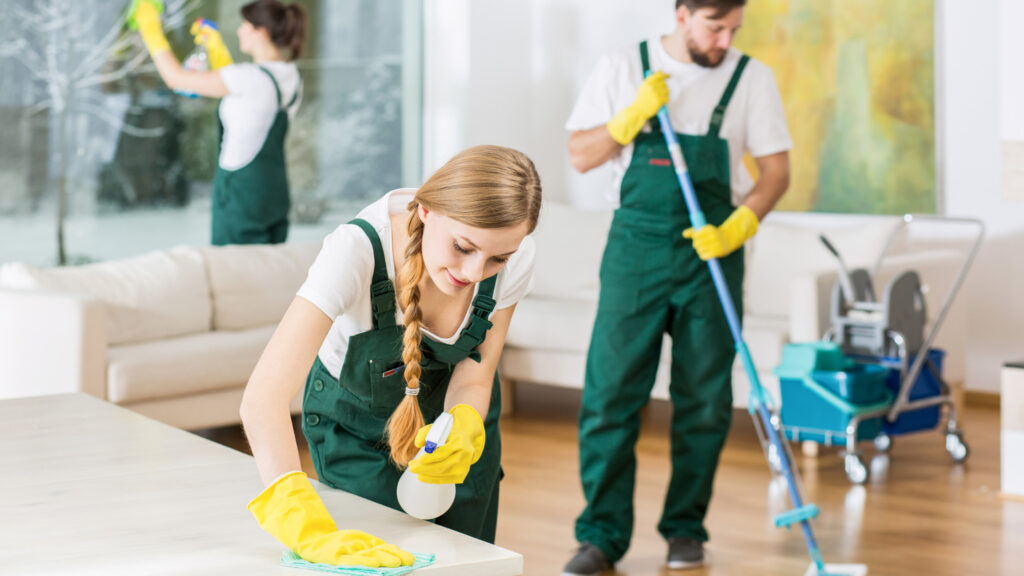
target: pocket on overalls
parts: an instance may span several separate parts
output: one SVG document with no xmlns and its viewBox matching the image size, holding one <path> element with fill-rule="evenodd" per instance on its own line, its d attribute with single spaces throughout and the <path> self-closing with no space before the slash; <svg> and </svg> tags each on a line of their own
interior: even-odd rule
<svg viewBox="0 0 1024 576">
<path fill-rule="evenodd" d="M 396 372 L 395 369 L 401 366 L 403 362 L 385 359 L 369 360 L 372 366 L 369 406 L 375 416 L 389 416 L 404 398 L 406 385 L 404 372 Z M 447 367 L 438 367 L 434 368 L 424 368 L 421 373 L 418 400 L 426 422 L 432 422 L 443 410 L 445 393 L 451 372 Z"/>
</svg>

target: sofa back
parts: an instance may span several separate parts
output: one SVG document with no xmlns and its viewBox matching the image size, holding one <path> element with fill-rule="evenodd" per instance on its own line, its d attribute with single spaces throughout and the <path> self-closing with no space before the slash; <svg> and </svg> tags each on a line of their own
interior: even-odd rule
<svg viewBox="0 0 1024 576">
<path fill-rule="evenodd" d="M 306 276 L 321 247 L 319 242 L 307 243 L 290 243 L 275 245 L 247 245 L 207 247 L 201 249 L 209 282 L 212 305 L 212 329 L 217 330 L 240 330 L 273 324 L 280 321 Z"/>
<path fill-rule="evenodd" d="M 847 216 L 789 213 L 771 213 L 762 223 L 757 233 L 748 245 L 744 300 L 745 312 L 754 315 L 784 318 L 789 316 L 789 292 L 791 280 L 801 275 L 814 272 L 839 270 L 836 259 L 821 243 L 818 236 L 823 233 L 839 252 L 848 268 L 871 267 L 900 221 L 899 217 L 885 216 Z"/>
<path fill-rule="evenodd" d="M 210 291 L 200 251 L 189 247 L 178 247 L 170 250 L 152 252 L 129 258 L 87 265 L 49 268 L 37 268 L 21 263 L 11 263 L 0 266 L 0 286 L 18 289 L 78 293 L 101 301 L 105 312 L 107 342 L 112 345 L 164 338 L 208 331 L 211 321 Z"/>
</svg>

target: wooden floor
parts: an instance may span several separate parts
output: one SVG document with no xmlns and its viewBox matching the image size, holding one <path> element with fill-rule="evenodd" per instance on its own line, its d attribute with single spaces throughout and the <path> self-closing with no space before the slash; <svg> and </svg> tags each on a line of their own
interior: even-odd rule
<svg viewBox="0 0 1024 576">
<path fill-rule="evenodd" d="M 871 461 L 872 477 L 865 486 L 852 486 L 846 479 L 841 458 L 834 449 L 824 449 L 815 460 L 797 455 L 808 498 L 822 509 L 814 528 L 827 562 L 868 564 L 870 575 L 1024 575 L 1024 503 L 1006 500 L 999 496 L 999 412 L 995 407 L 969 407 L 961 419 L 972 454 L 965 466 L 953 465 L 945 452 L 942 434 L 930 432 L 896 438 L 890 458 L 878 457 Z M 735 411 L 732 429 L 723 454 L 707 523 L 711 538 L 708 548 L 712 564 L 698 571 L 668 571 L 664 566 L 665 544 L 656 530 L 669 475 L 668 404 L 656 401 L 648 408 L 638 451 L 639 462 L 636 501 L 636 530 L 630 550 L 616 568 L 616 575 L 804 575 L 809 562 L 800 532 L 777 529 L 771 525 L 771 515 L 788 507 L 784 484 L 773 483 L 749 415 L 744 411 Z M 523 554 L 526 575 L 557 575 L 574 550 L 573 522 L 584 504 L 578 477 L 576 426 L 579 392 L 521 384 L 516 395 L 515 414 L 502 422 L 505 477 L 502 486 L 497 544 Z M 204 436 L 242 450 L 248 449 L 238 427 L 202 432 Z M 313 474 L 307 452 L 303 446 L 304 469 Z M 865 447 L 869 459 L 874 449 Z"/>
</svg>

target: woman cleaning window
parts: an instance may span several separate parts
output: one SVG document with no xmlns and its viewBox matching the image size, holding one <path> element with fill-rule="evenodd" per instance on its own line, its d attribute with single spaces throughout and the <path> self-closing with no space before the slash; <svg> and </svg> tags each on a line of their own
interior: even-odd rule
<svg viewBox="0 0 1024 576">
<path fill-rule="evenodd" d="M 161 77 L 168 86 L 176 91 L 221 99 L 218 112 L 219 138 L 219 156 L 211 203 L 213 245 L 279 243 L 287 239 L 290 198 L 284 152 L 284 144 L 290 120 L 297 110 L 301 97 L 301 80 L 294 60 L 301 56 L 306 30 L 306 13 L 299 4 L 284 4 L 276 0 L 260 0 L 244 5 L 241 10 L 243 21 L 237 30 L 240 51 L 252 57 L 253 63 L 234 64 L 218 30 L 208 21 L 198 21 L 191 29 L 197 43 L 206 47 L 210 71 L 186 70 L 171 51 L 160 22 L 161 4 L 156 0 L 137 0 L 128 22 L 136 25 Z"/>
</svg>

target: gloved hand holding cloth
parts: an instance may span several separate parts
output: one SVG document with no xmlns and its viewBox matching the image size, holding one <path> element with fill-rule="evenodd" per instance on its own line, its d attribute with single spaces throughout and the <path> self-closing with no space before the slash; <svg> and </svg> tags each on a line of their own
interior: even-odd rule
<svg viewBox="0 0 1024 576">
<path fill-rule="evenodd" d="M 254 516 L 261 527 L 306 561 L 316 563 L 390 568 L 413 565 L 415 559 L 412 555 L 369 534 L 356 530 L 339 530 L 305 473 L 296 471 L 280 477 L 248 504 L 247 508 Z"/>
<path fill-rule="evenodd" d="M 129 28 L 138 30 L 145 45 L 151 56 L 163 51 L 170 51 L 170 46 L 164 34 L 160 20 L 160 15 L 164 9 L 163 3 L 158 0 L 134 0 L 128 12 L 127 23 Z"/>
<path fill-rule="evenodd" d="M 452 428 L 445 444 L 437 447 L 433 453 L 422 454 L 409 464 L 409 471 L 415 474 L 421 482 L 436 484 L 461 484 L 468 474 L 470 467 L 480 459 L 485 445 L 485 433 L 483 420 L 474 408 L 466 404 L 458 404 L 449 411 L 453 418 Z M 426 425 L 419 430 L 415 439 L 415 445 L 419 448 L 424 447 L 431 425 Z"/>
</svg>

